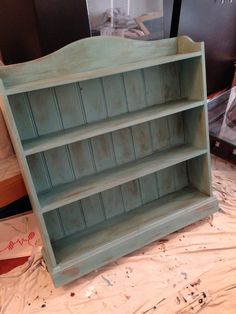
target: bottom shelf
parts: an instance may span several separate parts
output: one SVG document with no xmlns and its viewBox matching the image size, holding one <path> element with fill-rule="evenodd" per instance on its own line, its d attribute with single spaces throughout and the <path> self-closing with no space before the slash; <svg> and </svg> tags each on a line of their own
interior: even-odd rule
<svg viewBox="0 0 236 314">
<path fill-rule="evenodd" d="M 88 229 L 85 234 L 78 233 L 64 238 L 53 243 L 53 248 L 58 265 L 54 268 L 51 271 L 55 286 L 59 286 L 78 278 L 97 268 L 110 262 L 170 233 L 209 215 L 217 210 L 217 202 L 215 197 L 206 195 L 192 188 L 185 188 L 180 191 L 171 194 L 120 216 L 106 221 L 95 227 Z"/>
</svg>

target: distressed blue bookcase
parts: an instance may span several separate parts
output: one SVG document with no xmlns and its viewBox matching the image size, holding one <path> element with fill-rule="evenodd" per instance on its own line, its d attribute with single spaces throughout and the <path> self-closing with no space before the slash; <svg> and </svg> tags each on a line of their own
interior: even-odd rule
<svg viewBox="0 0 236 314">
<path fill-rule="evenodd" d="M 0 91 L 4 98 L 3 111 L 22 171 L 34 212 L 37 218 L 44 244 L 43 254 L 55 285 L 60 286 L 149 243 L 210 214 L 217 210 L 217 202 L 212 193 L 211 184 L 205 78 L 204 46 L 184 36 L 160 41 L 145 42 L 113 37 L 94 37 L 75 42 L 50 55 L 30 62 L 0 67 L 1 86 Z"/>
</svg>

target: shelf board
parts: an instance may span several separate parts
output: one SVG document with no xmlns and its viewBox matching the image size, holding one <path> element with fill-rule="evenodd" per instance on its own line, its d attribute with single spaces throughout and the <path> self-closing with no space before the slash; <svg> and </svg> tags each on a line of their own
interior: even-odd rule
<svg viewBox="0 0 236 314">
<path fill-rule="evenodd" d="M 42 73 L 39 77 L 35 79 L 35 72 L 34 75 L 34 80 L 28 81 L 22 75 L 21 71 L 18 65 L 17 71 L 15 71 L 15 77 L 8 78 L 4 83 L 5 89 L 1 90 L 0 86 L 0 91 L 6 95 L 12 95 L 18 93 L 31 91 L 46 88 L 53 87 L 76 82 L 97 78 L 116 74 L 135 70 L 159 65 L 163 64 L 170 63 L 202 56 L 202 50 L 199 51 L 192 52 L 186 53 L 180 53 L 157 57 L 155 58 L 143 59 L 133 62 L 125 63 L 113 66 L 111 65 L 105 68 L 96 68 L 71 74 L 66 74 L 58 76 L 57 72 L 55 77 L 53 71 L 48 74 Z M 26 67 L 30 66 L 29 62 L 21 65 Z M 45 76 L 45 78 L 41 77 Z"/>
<path fill-rule="evenodd" d="M 68 236 L 53 243 L 53 249 L 58 265 L 53 272 L 53 276 L 56 284 L 62 281 L 65 282 L 74 279 L 69 276 L 79 277 L 76 271 L 82 276 L 90 271 L 93 267 L 94 262 L 99 267 L 142 246 L 177 230 L 182 227 L 206 216 L 217 210 L 217 202 L 215 198 L 206 195 L 192 188 L 187 187 L 181 190 L 142 206 L 124 214 L 106 221 L 95 227 L 89 228 L 85 234 L 78 233 Z"/>
<path fill-rule="evenodd" d="M 207 149 L 200 149 L 188 144 L 185 144 L 162 151 L 157 152 L 147 157 L 113 168 L 104 171 L 97 174 L 80 179 L 79 180 L 64 184 L 53 188 L 49 191 L 39 194 L 39 200 L 42 212 L 44 213 L 57 208 L 106 190 L 147 175 L 160 170 L 206 153 Z"/>
<path fill-rule="evenodd" d="M 24 152 L 26 156 L 48 150 L 54 148 L 100 135 L 149 121 L 186 110 L 200 106 L 204 104 L 204 100 L 198 101 L 183 99 L 182 100 L 174 101 L 152 106 L 138 111 L 126 113 L 101 121 L 88 124 L 60 131 L 50 134 L 37 137 L 33 139 L 22 141 Z"/>
</svg>

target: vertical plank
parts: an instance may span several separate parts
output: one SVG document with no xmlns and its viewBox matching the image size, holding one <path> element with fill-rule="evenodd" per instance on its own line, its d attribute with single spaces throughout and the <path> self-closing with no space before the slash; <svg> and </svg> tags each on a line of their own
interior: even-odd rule
<svg viewBox="0 0 236 314">
<path fill-rule="evenodd" d="M 153 106 L 151 105 L 159 104 L 164 102 L 163 87 L 163 77 L 164 73 L 163 68 L 164 70 L 164 65 L 160 65 L 158 66 L 151 67 L 143 70 L 144 73 L 145 91 L 147 103 L 148 106 Z"/>
<path fill-rule="evenodd" d="M 127 112 L 126 95 L 125 95 L 123 74 L 119 74 L 117 75 L 111 76 L 103 78 L 103 87 L 104 97 L 107 113 L 108 111 L 108 116 L 114 116 L 123 113 Z M 107 156 L 111 162 L 105 162 L 113 167 L 120 164 L 130 161 L 134 159 L 133 153 L 130 149 L 132 143 L 131 140 L 130 129 L 124 129 L 111 133 L 111 137 L 109 137 L 109 147 L 111 150 Z M 107 218 L 109 218 L 121 214 L 124 210 L 123 199 L 121 189 L 120 187 L 117 187 L 101 193 L 104 206 L 104 210 Z"/>
<path fill-rule="evenodd" d="M 102 79 L 105 97 L 106 102 L 107 106 L 107 110 L 108 116 L 114 116 L 127 112 L 126 100 L 125 95 L 123 79 L 123 75 L 121 74 L 118 74 L 114 75 L 105 77 Z"/>
<path fill-rule="evenodd" d="M 20 93 L 22 94 L 18 94 L 10 96 L 9 97 L 9 101 L 11 108 L 15 121 L 18 131 L 21 140 L 25 140 L 36 137 L 37 135 L 31 116 L 29 106 L 28 98 L 26 93 Z"/>
<path fill-rule="evenodd" d="M 75 144 L 70 147 L 77 150 L 78 163 L 76 165 L 76 173 L 79 177 L 97 172 L 112 167 L 114 164 L 114 157 L 111 156 L 112 150 L 111 135 L 108 134 L 99 136 L 90 140 Z M 84 114 L 84 119 L 86 123 L 101 120 L 107 117 L 107 113 L 104 96 L 102 81 L 100 78 L 79 83 L 82 103 Z M 97 194 L 81 201 L 81 203 L 83 210 L 86 226 L 90 227 L 91 226 L 106 219 L 104 210 L 104 206 L 101 194 Z"/>
<path fill-rule="evenodd" d="M 179 73 L 179 62 L 175 62 L 173 63 L 168 63 L 164 65 L 163 66 L 163 94 L 164 100 L 165 102 L 170 101 L 177 100 L 181 98 L 180 84 Z"/>
<path fill-rule="evenodd" d="M 36 154 L 27 157 L 27 161 L 30 169 L 31 169 L 31 173 L 32 179 L 34 183 L 37 193 L 41 193 L 50 189 L 51 185 L 50 179 L 48 175 L 47 171 L 45 167 L 43 156 L 42 154 Z"/>
<path fill-rule="evenodd" d="M 80 87 L 83 104 L 84 112 L 85 110 L 86 120 L 88 122 L 98 121 L 107 117 L 106 106 L 105 108 L 103 91 L 101 79 L 94 79 L 85 81 L 79 83 L 79 87 Z"/>
<path fill-rule="evenodd" d="M 181 87 L 181 91 L 182 97 L 195 100 L 199 100 L 204 99 L 204 93 L 203 76 L 202 63 L 201 56 L 197 58 L 189 59 L 181 61 L 180 66 Z"/>
<path fill-rule="evenodd" d="M 74 127 L 85 123 L 84 110 L 82 102 L 80 90 L 78 84 L 74 83 L 75 84 L 70 84 L 56 87 L 55 92 L 63 126 L 64 129 Z M 78 179 L 86 175 L 94 173 L 94 169 L 91 158 L 88 141 L 81 141 L 83 142 L 78 142 L 68 145 L 68 150 L 71 161 L 73 172 L 74 177 Z M 86 226 L 83 209 L 80 201 L 58 208 L 59 210 L 61 220 L 65 234 L 68 235 L 78 232 L 82 231 Z"/>
<path fill-rule="evenodd" d="M 66 235 L 68 235 L 81 231 L 85 229 L 85 223 L 82 209 L 81 202 L 74 202 L 74 203 L 61 207 L 60 210 L 61 222 L 62 220 L 64 230 Z"/>
<path fill-rule="evenodd" d="M 125 128 L 127 129 L 120 130 L 112 133 L 113 144 L 115 155 L 117 165 L 127 163 L 135 159 L 133 144 L 131 133 L 131 129 L 129 128 Z M 130 210 L 129 203 L 130 199 L 134 198 L 132 188 L 133 185 L 133 191 L 135 188 L 135 184 L 131 181 L 130 183 L 126 185 L 122 185 L 122 186 L 118 188 L 117 193 L 118 194 L 117 198 L 121 199 L 124 203 L 122 203 L 122 207 L 117 214 L 122 212 L 125 210 Z M 131 207 L 133 206 L 131 203 Z M 137 200 L 139 199 L 138 197 Z"/>
<path fill-rule="evenodd" d="M 72 144 L 70 148 L 72 155 L 72 160 L 74 167 L 76 178 L 79 179 L 85 176 L 90 175 L 95 173 L 94 155 L 93 157 L 92 152 L 90 145 L 88 140 L 76 143 Z M 76 203 L 78 208 L 77 213 L 80 217 L 84 217 L 84 227 L 90 227 L 95 224 L 101 222 L 105 219 L 103 210 L 103 206 L 100 193 L 96 195 L 92 196 L 82 200 Z M 72 215 L 76 218 L 76 210 L 74 206 L 72 209 Z M 80 227 L 77 231 L 83 230 Z M 62 207 L 60 211 L 65 211 Z"/>
<path fill-rule="evenodd" d="M 103 87 L 101 79 L 96 79 L 80 83 L 81 89 L 82 87 L 81 93 L 83 101 L 83 106 L 85 110 L 86 120 L 88 122 L 104 119 L 107 115 L 107 110 L 104 95 Z M 112 147 L 111 134 L 106 134 L 91 139 L 92 150 L 96 168 L 97 171 L 101 171 L 108 168 L 114 166 L 115 162 Z"/>
<path fill-rule="evenodd" d="M 196 108 L 186 111 L 184 114 L 184 128 L 185 132 L 186 142 L 191 144 L 199 148 L 208 148 L 208 143 L 207 139 L 208 135 L 207 130 L 207 118 L 205 115 L 205 110 L 204 106 Z"/>
<path fill-rule="evenodd" d="M 69 209 L 72 215 L 77 221 L 81 221 L 81 224 L 72 223 L 71 227 L 75 233 L 76 226 L 78 227 L 77 232 L 83 230 L 82 225 L 81 219 L 83 218 L 84 228 L 89 227 L 105 219 L 104 215 L 101 201 L 100 194 L 90 197 L 70 205 L 73 207 Z M 70 145 L 70 149 L 74 171 L 76 178 L 79 179 L 85 176 L 90 175 L 95 173 L 95 167 L 90 145 L 88 140 L 79 142 Z M 61 215 L 66 217 L 67 208 L 62 207 L 60 210 Z M 69 223 L 64 227 L 66 232 L 69 232 Z"/>
<path fill-rule="evenodd" d="M 11 97 L 11 105 L 15 114 L 15 118 L 18 122 L 18 130 L 20 135 L 22 139 L 30 138 L 34 137 L 38 135 L 38 130 L 35 123 L 31 110 L 31 105 L 28 99 L 26 94 L 21 94 L 19 95 L 15 95 Z M 34 182 L 35 186 L 37 192 L 41 192 L 45 190 L 50 188 L 50 179 L 48 178 L 46 169 L 44 164 L 43 155 L 39 153 L 39 154 L 28 156 L 27 160 L 31 171 L 32 178 Z"/>
<path fill-rule="evenodd" d="M 79 89 L 78 84 L 74 83 L 75 84 L 69 84 L 55 87 L 55 93 L 57 100 L 58 105 L 60 110 L 63 124 L 63 126 L 65 129 L 81 125 L 85 123 L 84 121 L 82 104 L 78 90 Z"/>
<path fill-rule="evenodd" d="M 184 129 L 183 120 L 183 114 L 181 113 L 176 113 L 178 114 L 174 114 L 167 117 L 168 121 L 169 133 L 170 142 L 171 146 L 176 146 L 184 143 L 185 141 Z"/>
<path fill-rule="evenodd" d="M 131 131 L 131 129 L 129 128 L 124 128 L 126 129 L 119 130 L 112 133 L 112 137 L 113 141 L 115 155 L 116 161 L 118 165 L 132 161 L 135 157 L 134 152 Z"/>
<path fill-rule="evenodd" d="M 158 198 L 158 184 L 156 176 L 156 173 L 154 173 L 143 177 L 139 179 L 140 187 L 141 191 L 142 203 L 145 204 Z"/>
<path fill-rule="evenodd" d="M 84 140 L 84 141 L 74 143 L 69 145 L 69 148 L 71 156 L 73 166 L 75 175 L 77 179 L 84 177 L 84 176 L 93 174 L 95 171 L 94 169 L 92 157 L 91 158 L 90 144 L 88 140 Z"/>
<path fill-rule="evenodd" d="M 128 211 L 129 211 L 140 206 L 142 204 L 139 182 L 138 180 L 134 180 L 134 181 L 129 182 L 122 185 L 121 188 L 124 202 L 125 210 Z"/>
<path fill-rule="evenodd" d="M 68 158 L 68 154 L 65 148 L 66 147 L 60 147 L 45 152 L 44 155 L 45 157 L 48 170 L 52 184 L 52 186 L 56 186 L 65 183 L 70 182 L 74 180 L 73 170 L 70 163 Z"/>
<path fill-rule="evenodd" d="M 136 158 L 142 158 L 151 154 L 152 152 L 152 148 L 151 137 L 148 123 L 142 123 L 144 124 L 137 125 L 133 127 L 132 126 L 132 131 L 134 147 Z"/>
<path fill-rule="evenodd" d="M 173 166 L 165 169 L 163 169 L 158 172 L 159 188 L 159 193 L 160 197 L 164 196 L 171 193 L 175 191 L 175 174 L 174 170 L 175 170 L 174 166 Z"/>
<path fill-rule="evenodd" d="M 87 227 L 90 227 L 97 224 L 98 223 L 104 221 L 105 217 L 104 218 L 103 207 L 102 209 L 103 204 L 101 203 L 100 196 L 97 194 L 92 196 L 81 200 L 81 202 L 84 214 L 85 222 Z"/>
<path fill-rule="evenodd" d="M 149 106 L 173 100 L 179 99 L 181 95 L 179 77 L 179 71 L 177 62 L 171 64 L 167 64 L 151 68 L 144 70 L 144 75 L 147 103 Z M 184 142 L 184 137 L 182 115 L 176 116 L 164 117 L 150 122 L 150 127 L 152 139 L 153 150 L 161 150 L 169 148 L 172 145 L 177 145 Z M 160 197 L 175 191 L 175 174 L 172 172 L 174 168 L 160 170 L 156 175 L 156 184 L 158 191 Z M 151 186 L 151 184 L 146 184 L 145 180 L 142 186 Z M 148 189 L 146 188 L 144 195 L 148 195 Z M 153 195 L 155 195 L 155 191 L 153 191 Z M 154 178 L 152 178 L 153 182 Z"/>
<path fill-rule="evenodd" d="M 151 121 L 150 125 L 151 127 L 151 131 L 153 142 L 153 146 L 154 150 L 161 150 L 166 149 L 171 146 L 170 145 L 169 130 L 168 119 L 167 117 L 163 117 L 156 120 Z"/>
<path fill-rule="evenodd" d="M 60 239 L 64 237 L 65 234 L 63 228 L 61 224 L 60 216 L 57 214 L 58 210 L 54 210 L 56 211 L 51 211 L 47 213 L 46 213 L 42 216 L 44 217 L 48 232 L 51 242 L 53 242 Z"/>
<path fill-rule="evenodd" d="M 115 216 L 120 214 L 124 212 L 124 208 L 122 196 L 120 187 L 117 187 L 110 189 L 101 193 L 102 198 L 104 206 L 104 208 L 106 216 L 108 219 Z"/>
<path fill-rule="evenodd" d="M 124 78 L 127 100 L 128 107 L 130 112 L 141 109 L 146 107 L 147 103 L 145 92 L 145 85 L 143 73 L 141 70 L 125 73 Z M 137 125 L 131 128 L 132 132 L 132 136 L 135 154 L 136 158 L 141 158 L 145 156 L 149 155 L 153 152 L 153 148 L 151 135 L 150 130 L 150 123 L 145 123 Z M 143 204 L 153 200 L 158 197 L 158 191 L 156 175 L 154 173 L 139 179 L 140 193 L 141 193 L 140 198 Z"/>
<path fill-rule="evenodd" d="M 135 155 L 137 159 L 142 158 L 149 155 L 153 153 L 153 148 L 149 125 L 148 123 L 145 123 L 132 127 L 132 132 L 134 145 Z M 158 197 L 158 191 L 156 175 L 154 174 L 150 174 L 150 175 L 140 178 L 139 181 L 140 186 L 142 203 L 146 203 L 155 199 Z"/>
<path fill-rule="evenodd" d="M 35 126 L 30 108 L 30 104 L 27 97 L 27 94 L 20 94 L 14 95 L 9 97 L 11 107 L 16 123 L 19 134 L 22 140 L 33 138 L 37 136 L 37 131 Z M 30 169 L 31 169 L 31 173 L 32 179 L 35 185 L 35 188 L 38 193 L 50 189 L 50 183 L 45 170 L 42 157 L 42 154 L 36 154 L 27 157 L 27 161 Z"/>
<path fill-rule="evenodd" d="M 61 122 L 60 113 L 58 110 L 56 100 L 54 97 L 54 93 L 52 89 L 47 89 L 43 90 L 34 91 L 29 93 L 29 98 L 31 106 L 35 124 L 39 135 L 45 134 L 57 131 L 63 129 L 62 120 Z M 49 150 L 44 153 L 46 164 L 52 185 L 53 186 L 74 180 L 73 171 L 70 162 L 67 149 L 64 147 L 60 147 L 50 150 Z"/>
<path fill-rule="evenodd" d="M 57 131 L 62 129 L 62 127 L 58 113 L 55 101 L 53 94 L 53 90 L 49 88 L 48 89 L 33 91 L 28 93 L 28 97 L 30 102 L 31 108 L 33 115 L 38 134 L 42 135 Z"/>
<path fill-rule="evenodd" d="M 97 171 L 101 171 L 115 166 L 115 159 L 112 144 L 111 134 L 106 134 L 91 139 L 92 148 L 96 167 Z"/>
<path fill-rule="evenodd" d="M 46 134 L 63 129 L 60 113 L 58 109 L 53 89 L 45 89 L 28 93 L 28 97 L 30 104 L 35 127 L 38 135 Z M 43 153 L 41 159 L 43 162 L 43 166 L 42 170 L 47 176 L 51 186 L 55 186 L 63 183 L 72 181 L 74 178 L 73 171 L 70 162 L 67 149 L 64 147 L 53 149 Z M 50 214 L 45 221 L 50 235 L 51 240 L 55 240 L 64 236 L 65 235 L 59 209 L 57 209 Z M 30 166 L 38 172 L 39 164 Z M 38 180 L 36 186 L 41 183 Z M 33 175 L 37 178 L 37 173 Z"/>
<path fill-rule="evenodd" d="M 117 91 L 113 97 L 110 97 L 111 92 L 107 90 L 108 85 L 107 87 L 104 83 L 104 90 L 108 112 L 110 109 L 110 114 L 111 116 L 115 114 L 124 112 L 128 111 L 137 110 L 135 107 L 134 102 L 138 102 L 141 101 L 137 99 L 135 94 L 142 83 L 139 71 L 135 71 L 136 74 L 132 73 L 132 84 L 129 78 L 129 74 L 125 73 L 121 84 L 121 78 L 119 81 L 119 87 Z M 121 164 L 126 163 L 135 159 L 135 155 L 133 145 L 132 133 L 132 129 L 131 128 L 113 132 L 112 135 L 113 145 L 117 164 Z M 121 186 L 122 197 L 124 204 L 125 210 L 128 211 L 132 209 L 141 205 L 141 198 L 139 185 L 139 181 L 137 180 Z M 121 106 L 119 110 L 112 105 L 112 98 L 116 97 L 122 99 L 122 103 L 117 103 L 117 106 Z M 139 106 L 141 108 L 146 105 L 143 101 Z M 116 85 L 118 84 L 117 77 L 116 79 Z M 137 73 L 138 75 L 136 80 L 135 76 Z M 141 97 L 140 90 L 139 89 L 139 94 Z M 131 108 L 128 107 L 131 105 Z"/>
<path fill-rule="evenodd" d="M 174 166 L 174 170 L 175 184 L 175 190 L 177 191 L 187 186 L 188 186 L 188 179 L 187 168 L 187 164 L 185 161 Z"/>
<path fill-rule="evenodd" d="M 127 98 L 128 109 L 130 112 L 138 110 L 144 108 L 146 104 L 145 89 L 142 70 L 135 70 L 137 71 L 133 71 L 124 73 L 124 81 Z"/>
</svg>

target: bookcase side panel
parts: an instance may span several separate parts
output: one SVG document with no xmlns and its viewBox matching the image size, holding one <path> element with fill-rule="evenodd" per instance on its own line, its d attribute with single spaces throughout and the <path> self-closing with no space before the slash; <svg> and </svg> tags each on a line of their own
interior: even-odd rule
<svg viewBox="0 0 236 314">
<path fill-rule="evenodd" d="M 184 98 L 186 98 L 194 100 L 205 100 L 204 95 L 205 97 L 204 88 L 203 74 L 202 67 L 202 57 L 196 57 L 198 58 L 194 58 L 180 61 L 179 64 L 180 68 L 180 72 L 181 96 Z"/>
</svg>

